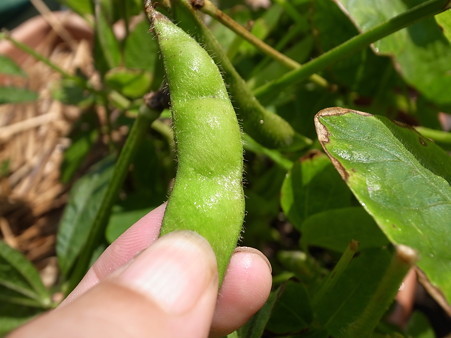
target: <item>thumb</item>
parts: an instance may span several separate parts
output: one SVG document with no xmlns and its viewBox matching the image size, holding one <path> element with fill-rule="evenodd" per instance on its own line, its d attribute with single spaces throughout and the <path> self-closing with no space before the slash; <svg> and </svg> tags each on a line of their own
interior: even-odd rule
<svg viewBox="0 0 451 338">
<path fill-rule="evenodd" d="M 15 332 L 12 337 L 32 336 L 37 337 L 78 337 L 83 336 L 92 337 L 207 337 L 216 303 L 218 286 L 216 259 L 210 246 L 204 238 L 192 232 L 181 231 L 169 234 L 159 239 L 129 263 L 115 272 L 108 278 L 74 301 L 39 318 Z"/>
</svg>

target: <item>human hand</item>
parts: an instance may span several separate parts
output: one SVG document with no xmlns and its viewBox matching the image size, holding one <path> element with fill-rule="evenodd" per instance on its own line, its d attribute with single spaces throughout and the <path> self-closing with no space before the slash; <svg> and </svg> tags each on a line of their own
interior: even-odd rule
<svg viewBox="0 0 451 338">
<path fill-rule="evenodd" d="M 269 261 L 258 251 L 251 248 L 238 248 L 233 255 L 218 297 L 218 278 L 214 253 L 206 240 L 193 232 L 183 231 L 171 233 L 157 240 L 165 207 L 163 204 L 149 213 L 136 223 L 106 249 L 75 289 L 58 308 L 41 316 L 12 333 L 11 337 L 195 337 L 219 336 L 226 335 L 244 324 L 265 302 L 269 294 L 271 286 L 271 274 Z"/>
</svg>

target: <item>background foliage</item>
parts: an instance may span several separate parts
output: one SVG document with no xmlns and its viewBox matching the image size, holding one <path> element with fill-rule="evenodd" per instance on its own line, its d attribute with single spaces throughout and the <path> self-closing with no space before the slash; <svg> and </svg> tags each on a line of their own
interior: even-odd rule
<svg viewBox="0 0 451 338">
<path fill-rule="evenodd" d="M 428 278 L 427 287 L 448 312 L 451 298 L 450 238 L 451 198 L 450 128 L 451 98 L 451 11 L 444 11 L 448 1 L 395 0 L 387 1 L 276 0 L 267 8 L 252 8 L 240 1 L 221 2 L 220 8 L 255 36 L 291 59 L 294 65 L 284 64 L 220 23 L 199 13 L 246 84 L 270 114 L 276 114 L 286 120 L 302 142 L 295 147 L 276 148 L 250 138 L 252 131 L 244 133 L 246 214 L 245 227 L 240 245 L 255 246 L 268 255 L 273 266 L 274 290 L 264 308 L 232 337 L 284 336 L 315 337 L 341 336 L 350 337 L 383 336 L 435 336 L 427 318 L 421 311 L 413 312 L 402 327 L 389 322 L 390 305 L 403 278 L 415 262 Z M 37 313 L 53 307 L 52 294 L 58 291 L 69 292 L 101 251 L 137 219 L 166 200 L 176 164 L 167 104 L 149 104 L 148 92 L 165 99 L 162 65 L 140 1 L 108 0 L 60 1 L 83 17 L 94 32 L 93 60 L 101 85 L 96 87 L 84 73 L 69 74 L 60 69 L 62 77 L 53 97 L 69 105 L 78 105 L 85 112 L 74 126 L 61 170 L 61 180 L 72 187 L 59 227 L 56 250 L 60 271 L 60 281 L 51 290 L 44 287 L 36 270 L 22 255 L 0 241 L 0 332 L 6 332 Z M 0 87 L 0 104 L 37 100 L 37 95 L 24 88 Z M 386 33 L 371 44 L 355 38 L 370 36 L 377 28 L 390 29 L 400 14 L 408 28 Z M 14 76 L 27 76 L 13 60 L 1 56 L 0 72 Z M 109 153 L 85 171 L 84 165 L 100 142 Z M 306 63 L 304 70 L 315 65 L 316 77 L 299 76 L 297 63 Z M 110 135 L 125 126 L 130 128 L 127 140 L 116 140 Z M 94 113 L 101 106 L 107 113 L 107 125 L 99 123 Z M 111 27 L 118 22 L 125 24 L 125 35 L 119 39 Z M 170 9 L 161 6 L 161 12 L 173 17 Z M 340 53 L 342 46 L 350 46 L 347 53 Z M 12 41 L 6 32 L 1 36 Z M 27 48 L 12 40 L 19 48 Z"/>
</svg>

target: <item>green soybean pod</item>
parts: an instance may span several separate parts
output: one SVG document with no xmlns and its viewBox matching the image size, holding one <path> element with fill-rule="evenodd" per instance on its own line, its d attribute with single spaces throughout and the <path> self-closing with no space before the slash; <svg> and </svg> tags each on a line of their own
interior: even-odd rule
<svg viewBox="0 0 451 338">
<path fill-rule="evenodd" d="M 218 68 L 205 50 L 192 38 L 163 15 L 148 7 L 147 11 L 151 19 L 153 30 L 157 38 L 164 65 L 169 88 L 178 163 L 176 178 L 163 219 L 162 234 L 183 229 L 196 231 L 209 241 L 216 255 L 220 282 L 222 282 L 229 260 L 239 238 L 244 216 L 244 197 L 242 185 L 243 155 L 241 131 L 224 83 Z"/>
</svg>

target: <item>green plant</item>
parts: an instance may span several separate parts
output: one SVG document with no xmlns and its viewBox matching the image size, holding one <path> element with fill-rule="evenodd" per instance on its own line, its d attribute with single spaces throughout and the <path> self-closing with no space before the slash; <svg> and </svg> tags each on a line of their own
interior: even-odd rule
<svg viewBox="0 0 451 338">
<path fill-rule="evenodd" d="M 181 229 L 196 231 L 209 240 L 216 254 L 220 281 L 222 281 L 231 255 L 236 245 L 242 226 L 244 215 L 244 198 L 242 184 L 242 167 L 243 169 L 241 134 L 237 119 L 219 70 L 207 53 L 198 45 L 196 41 L 162 15 L 155 11 L 149 5 L 147 9 L 151 18 L 152 27 L 157 37 L 165 67 L 170 93 L 172 114 L 177 150 L 178 167 L 175 181 L 164 216 L 161 234 Z M 180 54 L 184 54 L 184 58 L 180 60 Z"/>
<path fill-rule="evenodd" d="M 451 110 L 451 63 L 451 13 L 449 0 L 397 0 L 386 2 L 338 0 L 276 0 L 270 8 L 253 11 L 235 1 L 221 4 L 222 12 L 209 1 L 174 0 L 158 8 L 201 44 L 219 67 L 243 130 L 246 209 L 245 230 L 239 244 L 258 247 L 268 253 L 274 272 L 274 289 L 266 305 L 232 337 L 286 336 L 317 337 L 416 336 L 432 329 L 420 311 L 414 312 L 404 327 L 389 325 L 386 319 L 396 291 L 407 271 L 415 265 L 428 280 L 424 282 L 439 303 L 449 311 L 451 291 L 449 220 L 451 216 L 451 168 L 449 154 L 451 140 L 446 121 Z M 166 121 L 170 116 L 166 105 L 150 105 L 144 94 L 153 91 L 153 97 L 164 97 L 163 68 L 157 53 L 158 45 L 148 32 L 148 23 L 143 19 L 135 25 L 130 24 L 131 17 L 144 11 L 139 1 L 119 1 L 120 7 L 108 0 L 62 1 L 92 24 L 95 34 L 94 61 L 101 84 L 95 88 L 82 74 L 71 75 L 3 32 L 3 36 L 61 74 L 61 86 L 54 96 L 66 103 L 75 103 L 87 109 L 83 119 L 90 132 L 84 134 L 76 124 L 61 175 L 69 182 L 95 147 L 93 140 L 105 140 L 110 155 L 95 164 L 74 183 L 60 225 L 56 249 L 62 279 L 53 289 L 67 293 L 77 284 L 89 265 L 102 249 L 142 215 L 165 200 L 174 171 L 172 131 Z M 193 157 L 200 173 L 212 179 L 211 170 L 235 171 L 235 182 L 241 181 L 241 148 L 234 118 L 232 140 L 223 121 L 220 129 L 226 134 L 219 145 L 208 144 L 204 127 L 177 118 L 177 111 L 192 111 L 179 102 L 196 98 L 205 87 L 174 85 L 174 72 L 179 71 L 197 50 L 189 49 L 178 58 L 166 56 L 162 45 L 173 108 L 179 167 L 170 208 L 181 180 L 190 185 L 191 191 L 210 190 L 211 185 L 197 188 L 199 181 L 186 170 L 184 154 Z M 52 305 L 51 292 L 43 287 L 34 268 L 18 253 L 2 244 L 0 252 L 0 298 L 8 306 L 0 311 L 0 326 L 2 333 Z M 100 106 L 107 112 L 107 123 L 100 128 L 90 120 L 92 110 Z M 131 127 L 123 148 L 111 134 L 125 124 Z M 22 77 L 21 69 L 2 57 L 0 71 Z M 111 28 L 114 22 L 125 21 L 125 37 L 118 40 Z M 218 100 L 207 106 L 196 101 L 184 105 L 195 106 L 194 112 L 216 107 Z M 7 94 L 10 88 L 0 90 L 3 103 L 21 100 Z M 195 146 L 204 147 L 209 159 L 199 158 L 201 151 L 193 151 Z M 222 112 L 211 111 L 208 116 L 223 119 Z M 216 224 L 223 220 L 222 212 L 215 212 Z M 203 61 L 202 68 L 209 73 L 210 61 Z M 36 96 L 27 92 L 21 99 L 32 100 Z M 240 224 L 235 224 L 233 237 L 238 235 Z M 241 203 L 235 216 L 242 219 Z M 120 118 L 114 120 L 112 111 L 120 112 Z M 226 94 L 215 74 L 222 96 Z M 241 25 L 252 22 L 249 32 Z M 217 254 L 225 262 L 228 258 L 217 250 Z M 230 149 L 233 159 L 224 159 Z M 203 20 L 202 12 L 213 19 Z M 196 139 L 185 143 L 184 136 Z M 12 275 L 16 283 L 7 283 Z"/>
</svg>

